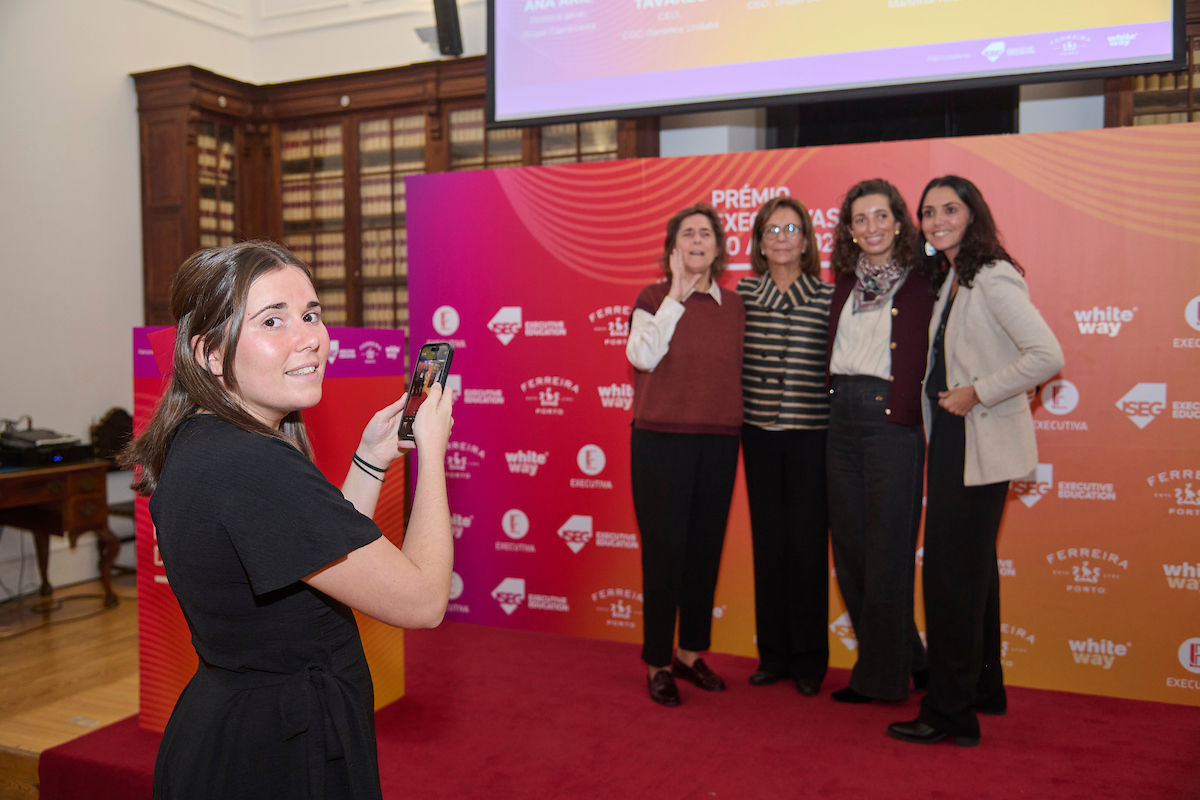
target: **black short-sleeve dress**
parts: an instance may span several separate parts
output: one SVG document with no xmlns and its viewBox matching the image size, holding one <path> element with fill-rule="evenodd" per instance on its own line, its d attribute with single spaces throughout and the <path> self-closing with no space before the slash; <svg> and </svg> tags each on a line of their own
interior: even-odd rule
<svg viewBox="0 0 1200 800">
<path fill-rule="evenodd" d="M 350 608 L 305 584 L 301 579 L 381 536 L 372 520 L 360 514 L 302 453 L 283 441 L 241 430 L 213 415 L 198 415 L 183 423 L 175 436 L 150 506 L 166 574 L 188 623 L 199 660 L 198 670 L 181 695 L 165 730 L 155 767 L 154 798 L 380 798 L 371 677 Z"/>
</svg>

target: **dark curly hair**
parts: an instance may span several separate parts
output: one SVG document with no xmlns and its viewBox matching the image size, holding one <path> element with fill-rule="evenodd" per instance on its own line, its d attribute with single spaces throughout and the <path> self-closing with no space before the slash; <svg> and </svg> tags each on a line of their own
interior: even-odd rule
<svg viewBox="0 0 1200 800">
<path fill-rule="evenodd" d="M 970 180 L 954 175 L 947 175 L 930 180 L 922 193 L 919 214 L 925 214 L 925 198 L 932 189 L 940 187 L 952 188 L 970 213 L 970 218 L 954 261 L 958 284 L 970 288 L 980 269 L 1000 260 L 1008 261 L 1024 276 L 1024 269 L 1006 250 L 1003 246 L 991 212 L 979 189 Z M 923 231 L 919 238 L 924 260 L 937 286 L 943 281 L 949 266 L 948 258 L 941 251 L 932 256 L 924 254 L 925 239 Z"/>
<path fill-rule="evenodd" d="M 716 281 L 723 275 L 727 258 L 726 237 L 718 214 L 712 206 L 705 204 L 699 204 L 680 210 L 668 220 L 663 255 L 659 263 L 669 281 L 671 279 L 670 264 L 670 256 L 674 249 L 677 236 L 683 220 L 690 216 L 699 214 L 707 217 L 712 225 L 716 240 L 717 252 L 713 262 L 710 267 L 710 276 L 712 281 Z"/>
<path fill-rule="evenodd" d="M 896 187 L 884 179 L 876 178 L 858 182 L 848 191 L 841 207 L 838 224 L 835 230 L 831 267 L 835 276 L 854 274 L 861 250 L 855 242 L 851 228 L 852 206 L 855 201 L 865 196 L 876 194 L 886 196 L 890 209 L 899 227 L 892 256 L 898 264 L 909 267 L 918 265 L 918 231 L 902 196 Z"/>
</svg>

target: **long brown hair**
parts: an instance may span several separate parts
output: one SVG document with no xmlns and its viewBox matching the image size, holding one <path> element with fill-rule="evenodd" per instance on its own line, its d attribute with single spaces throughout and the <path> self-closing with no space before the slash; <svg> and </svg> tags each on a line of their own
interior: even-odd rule
<svg viewBox="0 0 1200 800">
<path fill-rule="evenodd" d="M 712 206 L 705 204 L 698 204 L 681 210 L 671 217 L 667 224 L 667 230 L 664 245 L 664 251 L 660 265 L 669 281 L 671 279 L 670 256 L 676 246 L 675 242 L 683 220 L 692 215 L 703 215 L 710 221 L 716 238 L 717 252 L 713 262 L 710 266 L 710 279 L 715 282 L 723 275 L 727 258 L 726 247 L 726 237 L 718 214 Z"/>
<path fill-rule="evenodd" d="M 891 212 L 899 227 L 892 255 L 897 264 L 910 268 L 917 263 L 918 245 L 918 230 L 902 196 L 896 187 L 884 179 L 877 178 L 862 181 L 854 185 L 847 193 L 841 208 L 838 222 L 835 232 L 831 268 L 835 276 L 854 274 L 861 250 L 855 242 L 851 228 L 852 205 L 857 200 L 867 195 L 878 194 L 887 197 Z"/>
<path fill-rule="evenodd" d="M 970 288 L 975 277 L 982 268 L 1000 260 L 1008 261 L 1020 274 L 1024 275 L 1024 268 L 1004 249 L 992 214 L 979 189 L 970 180 L 954 175 L 946 175 L 930 181 L 923 191 L 918 211 L 919 215 L 925 207 L 925 198 L 932 189 L 940 187 L 952 188 L 970 212 L 971 218 L 963 235 L 954 263 L 958 284 Z M 944 278 L 948 264 L 945 255 L 939 252 L 926 259 L 936 265 L 937 286 Z M 920 244 L 923 248 L 926 242 L 923 231 L 920 233 Z"/>
<path fill-rule="evenodd" d="M 811 216 L 804 204 L 797 199 L 786 195 L 780 195 L 767 201 L 758 212 L 754 221 L 751 243 L 751 265 L 755 274 L 762 275 L 768 271 L 769 265 L 761 246 L 763 232 L 771 215 L 780 207 L 790 208 L 798 214 L 801 220 L 802 235 L 807 245 L 800 257 L 801 272 L 810 275 L 819 276 L 821 267 L 817 243 L 814 239 L 814 232 Z"/>
<path fill-rule="evenodd" d="M 174 276 L 170 296 L 170 310 L 177 321 L 171 381 L 145 430 L 121 452 L 120 461 L 125 468 L 140 468 L 132 489 L 143 495 L 150 495 L 157 486 L 172 441 L 181 423 L 202 409 L 220 417 L 239 429 L 280 439 L 295 446 L 311 459 L 312 453 L 300 412 L 291 412 L 283 420 L 279 430 L 272 429 L 247 412 L 235 396 L 238 386 L 233 363 L 250 286 L 262 275 L 287 267 L 299 268 L 312 281 L 308 267 L 287 250 L 269 241 L 251 241 L 197 252 L 185 262 Z M 223 379 L 199 364 L 197 357 L 206 364 L 211 356 L 221 352 Z"/>
</svg>

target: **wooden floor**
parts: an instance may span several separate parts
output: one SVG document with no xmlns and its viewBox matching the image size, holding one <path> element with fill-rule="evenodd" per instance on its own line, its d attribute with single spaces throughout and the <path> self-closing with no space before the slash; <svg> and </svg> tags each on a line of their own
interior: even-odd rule
<svg viewBox="0 0 1200 800">
<path fill-rule="evenodd" d="M 114 576 L 114 587 L 122 602 L 113 609 L 103 609 L 103 592 L 98 581 L 57 589 L 51 598 L 34 597 L 0 604 L 0 800 L 37 798 L 37 763 L 40 752 L 138 712 L 137 611 L 135 575 Z"/>
</svg>

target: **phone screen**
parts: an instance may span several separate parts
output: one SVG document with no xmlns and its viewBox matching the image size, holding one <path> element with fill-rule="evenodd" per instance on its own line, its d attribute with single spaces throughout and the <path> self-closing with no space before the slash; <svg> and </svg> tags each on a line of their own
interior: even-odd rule
<svg viewBox="0 0 1200 800">
<path fill-rule="evenodd" d="M 447 373 L 452 359 L 453 349 L 451 345 L 444 343 L 426 345 L 421 348 L 410 385 L 409 398 L 403 414 L 400 428 L 398 434 L 403 439 L 412 439 L 412 425 L 418 410 L 427 397 L 430 389 L 436 383 L 445 386 Z"/>
<path fill-rule="evenodd" d="M 411 388 L 409 400 L 404 413 L 405 417 L 415 417 L 417 411 L 428 395 L 429 389 L 435 382 L 439 382 L 445 365 L 436 352 L 426 355 L 427 348 L 423 348 L 414 372 L 414 377 Z"/>
</svg>

